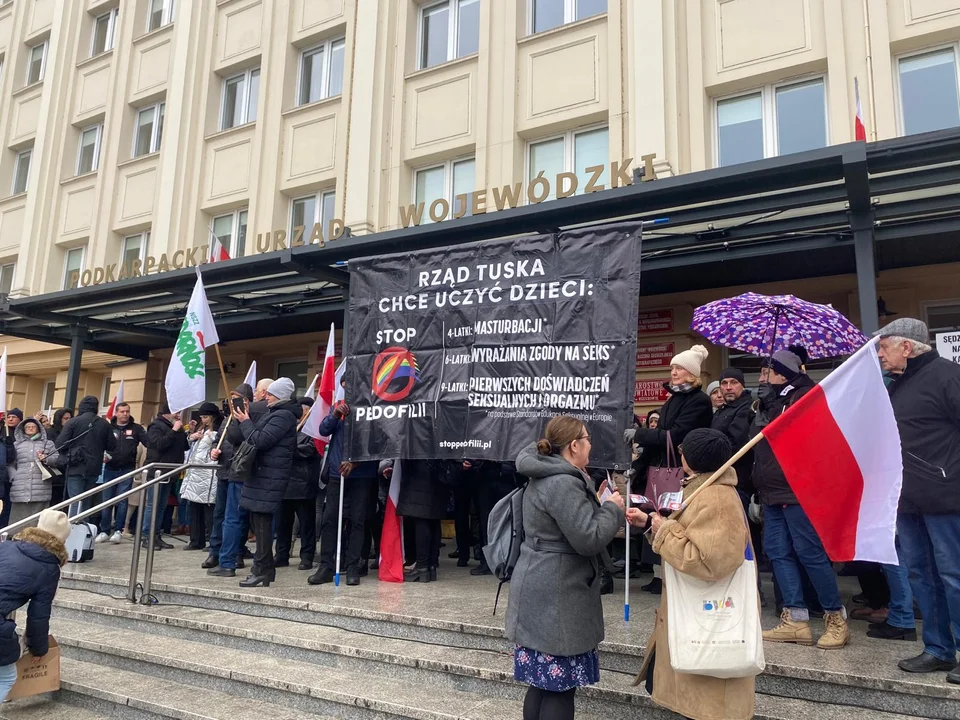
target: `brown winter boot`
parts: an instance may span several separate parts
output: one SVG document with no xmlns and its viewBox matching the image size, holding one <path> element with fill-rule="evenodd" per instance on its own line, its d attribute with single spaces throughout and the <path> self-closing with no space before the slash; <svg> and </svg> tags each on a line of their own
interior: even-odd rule
<svg viewBox="0 0 960 720">
<path fill-rule="evenodd" d="M 813 644 L 812 633 L 808 621 L 795 621 L 791 618 L 790 609 L 784 608 L 781 615 L 781 623 L 773 629 L 762 633 L 765 641 L 785 643 L 794 643 L 808 646 Z"/>
<path fill-rule="evenodd" d="M 825 631 L 819 640 L 817 644 L 820 649 L 837 649 L 841 648 L 848 643 L 850 636 L 847 622 L 842 612 L 829 612 L 825 614 Z"/>
</svg>

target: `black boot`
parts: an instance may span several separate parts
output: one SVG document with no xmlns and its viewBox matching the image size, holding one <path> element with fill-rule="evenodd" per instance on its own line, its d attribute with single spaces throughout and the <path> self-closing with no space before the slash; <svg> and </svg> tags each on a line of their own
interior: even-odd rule
<svg viewBox="0 0 960 720">
<path fill-rule="evenodd" d="M 239 582 L 239 586 L 244 588 L 261 587 L 269 587 L 272 579 L 266 575 L 255 575 L 251 574 L 244 580 Z"/>
<path fill-rule="evenodd" d="M 227 577 L 232 578 L 236 576 L 236 571 L 231 568 L 216 567 L 211 569 L 208 569 L 207 574 L 212 576 L 221 577 Z"/>
<path fill-rule="evenodd" d="M 218 566 L 219 562 L 218 556 L 213 555 L 209 555 L 203 562 L 200 566 L 204 569 L 208 569 L 213 568 Z"/>
<path fill-rule="evenodd" d="M 652 594 L 658 595 L 662 594 L 662 579 L 654 577 L 651 582 L 641 587 L 641 590 L 648 592 Z"/>
<path fill-rule="evenodd" d="M 316 573 L 315 573 L 308 578 L 308 584 L 313 585 L 319 585 L 332 582 L 334 578 L 334 574 L 332 570 L 321 566 Z"/>
<path fill-rule="evenodd" d="M 346 571 L 346 584 L 349 586 L 358 586 L 360 583 L 360 576 L 358 571 L 356 567 L 349 567 Z"/>
<path fill-rule="evenodd" d="M 612 594 L 614 591 L 614 577 L 604 568 L 600 568 L 600 594 L 603 595 Z"/>
<path fill-rule="evenodd" d="M 487 565 L 485 561 L 481 560 L 480 565 L 477 567 L 470 570 L 470 575 L 475 576 L 480 576 L 493 574 Z"/>
<path fill-rule="evenodd" d="M 425 583 L 431 581 L 429 569 L 419 567 L 404 576 L 404 582 L 418 582 Z"/>
<path fill-rule="evenodd" d="M 436 567 L 429 567 L 428 570 L 428 580 L 431 582 L 437 581 L 438 578 L 437 569 Z"/>
</svg>

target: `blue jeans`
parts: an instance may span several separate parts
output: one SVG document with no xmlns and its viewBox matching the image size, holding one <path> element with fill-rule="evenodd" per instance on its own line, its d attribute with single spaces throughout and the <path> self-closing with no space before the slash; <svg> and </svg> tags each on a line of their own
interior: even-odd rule
<svg viewBox="0 0 960 720">
<path fill-rule="evenodd" d="M 66 489 L 68 498 L 72 498 L 96 487 L 99 476 L 86 476 L 78 474 L 72 475 L 68 474 L 66 477 Z M 93 495 L 86 499 L 82 500 L 78 503 L 74 503 L 70 505 L 68 515 L 73 516 L 90 509 L 96 504 L 99 504 L 98 495 Z"/>
<path fill-rule="evenodd" d="M 842 610 L 842 600 L 833 568 L 820 539 L 800 505 L 764 505 L 764 549 L 773 566 L 774 572 L 783 596 L 783 607 L 789 609 L 807 609 L 803 593 L 801 565 L 805 571 L 825 612 L 836 612 Z"/>
<path fill-rule="evenodd" d="M 213 516 L 213 526 L 210 534 L 209 545 L 210 555 L 218 557 L 221 549 L 223 536 L 223 524 L 225 516 L 226 504 L 228 489 L 228 481 L 224 480 L 218 478 L 217 483 L 216 498 Z"/>
<path fill-rule="evenodd" d="M 161 481 L 159 485 L 159 500 L 156 520 L 158 529 L 155 534 L 159 537 L 164 513 L 166 510 L 171 490 L 171 483 L 169 479 L 165 482 Z M 143 510 L 144 514 L 143 519 L 142 531 L 144 539 L 150 537 L 150 526 L 154 487 L 150 487 L 145 491 L 146 497 L 145 503 L 143 503 Z M 158 475 L 164 471 L 157 471 Z"/>
<path fill-rule="evenodd" d="M 922 632 L 925 651 L 941 660 L 952 662 L 956 661 L 957 639 L 952 624 L 960 629 L 960 515 L 936 515 L 898 514 L 897 531 L 902 553 L 901 557 L 908 571 L 910 584 L 923 617 Z"/>
<path fill-rule="evenodd" d="M 882 565 L 881 568 L 889 586 L 890 598 L 888 606 L 889 610 L 887 621 L 891 626 L 903 629 L 913 629 L 917 626 L 913 606 L 913 596 L 908 577 L 908 571 L 903 559 L 903 554 L 899 537 L 896 537 L 896 550 L 901 563 L 897 566 L 889 565 Z"/>
<path fill-rule="evenodd" d="M 248 511 L 240 506 L 243 483 L 230 481 L 228 485 L 223 526 L 223 533 L 219 564 L 221 568 L 237 569 L 237 556 L 247 539 L 249 528 L 249 518 Z"/>
<path fill-rule="evenodd" d="M 16 663 L 8 665 L 0 666 L 0 704 L 4 701 L 15 683 L 18 675 Z"/>
<path fill-rule="evenodd" d="M 125 525 L 129 503 L 126 499 L 119 502 L 115 506 L 101 510 L 100 525 L 100 531 L 109 535 L 114 531 L 122 532 Z M 114 486 L 106 488 L 102 492 L 103 501 L 107 501 L 131 489 L 133 484 L 132 476 Z M 125 469 L 113 469 L 106 467 L 103 473 L 104 483 L 108 483 L 120 476 L 133 471 L 133 468 Z"/>
</svg>

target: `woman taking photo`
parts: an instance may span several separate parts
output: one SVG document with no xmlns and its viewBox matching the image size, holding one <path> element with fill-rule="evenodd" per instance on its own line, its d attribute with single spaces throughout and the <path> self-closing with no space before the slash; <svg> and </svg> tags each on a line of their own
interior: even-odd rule
<svg viewBox="0 0 960 720">
<path fill-rule="evenodd" d="M 591 448 L 589 431 L 579 419 L 558 415 L 547 424 L 544 438 L 522 451 L 517 460 L 517 472 L 529 478 L 523 497 L 523 521 L 525 540 L 512 576 L 506 622 L 506 635 L 515 645 L 514 679 L 530 685 L 524 703 L 523 720 L 571 720 L 574 715 L 575 688 L 599 682 L 598 644 L 604 637 L 599 554 L 613 539 L 625 520 L 621 495 L 614 493 L 601 505 L 586 470 Z"/>
<path fill-rule="evenodd" d="M 185 550 L 202 550 L 206 547 L 213 525 L 213 518 L 217 489 L 216 471 L 197 468 L 192 468 L 187 471 L 181 486 L 180 499 L 188 501 L 190 532 L 190 542 L 185 546 Z M 200 422 L 188 437 L 191 444 L 190 462 L 201 463 L 212 463 L 211 452 L 217 444 L 219 430 L 223 420 L 220 410 L 214 403 L 204 402 L 199 409 Z"/>
</svg>

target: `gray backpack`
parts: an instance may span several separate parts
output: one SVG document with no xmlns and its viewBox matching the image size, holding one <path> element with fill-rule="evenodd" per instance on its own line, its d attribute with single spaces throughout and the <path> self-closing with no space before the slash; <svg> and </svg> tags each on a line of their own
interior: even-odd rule
<svg viewBox="0 0 960 720">
<path fill-rule="evenodd" d="M 487 533 L 488 544 L 484 546 L 483 552 L 487 565 L 500 582 L 497 592 L 494 609 L 495 614 L 503 584 L 509 582 L 520 554 L 521 547 L 525 539 L 523 524 L 523 500 L 526 484 L 509 493 L 494 506 L 489 515 Z"/>
</svg>

